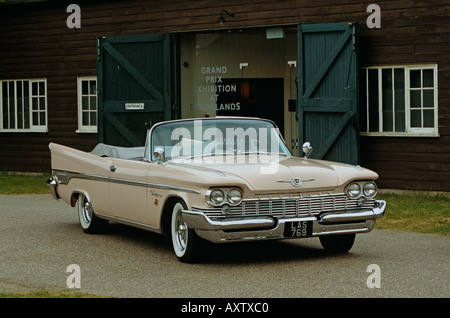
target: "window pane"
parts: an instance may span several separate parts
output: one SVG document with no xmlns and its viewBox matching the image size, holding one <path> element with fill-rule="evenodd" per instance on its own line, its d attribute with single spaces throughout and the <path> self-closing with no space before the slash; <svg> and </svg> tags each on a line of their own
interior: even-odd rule
<svg viewBox="0 0 450 318">
<path fill-rule="evenodd" d="M 379 113 L 378 82 L 378 69 L 369 69 L 368 72 L 369 85 L 368 89 L 369 93 L 369 132 L 375 132 L 379 131 Z"/>
<path fill-rule="evenodd" d="M 33 97 L 32 100 L 32 109 L 34 110 L 38 110 L 38 99 L 37 97 Z"/>
<path fill-rule="evenodd" d="M 434 90 L 426 89 L 428 90 L 423 90 L 423 107 L 434 107 Z"/>
<path fill-rule="evenodd" d="M 40 120 L 39 125 L 43 126 L 46 125 L 46 121 L 45 112 L 39 112 L 40 118 Z"/>
<path fill-rule="evenodd" d="M 413 88 L 420 88 L 421 86 L 421 71 L 419 70 L 411 70 L 410 73 L 410 87 Z"/>
<path fill-rule="evenodd" d="M 400 132 L 404 132 L 406 128 L 405 125 L 405 91 L 404 86 L 405 88 L 404 77 L 404 69 L 394 69 L 394 82 L 395 106 L 394 104 L 395 112 L 395 131 Z"/>
<path fill-rule="evenodd" d="M 96 108 L 96 97 L 94 96 L 89 98 L 90 100 L 89 102 L 90 106 L 90 110 L 95 110 Z"/>
<path fill-rule="evenodd" d="M 97 123 L 96 114 L 97 116 L 96 112 L 90 112 L 90 124 L 91 126 L 95 126 Z"/>
<path fill-rule="evenodd" d="M 421 107 L 421 90 L 413 90 L 411 91 L 410 92 L 410 105 L 412 108 L 416 108 Z"/>
<path fill-rule="evenodd" d="M 16 128 L 15 125 L 15 115 L 16 117 L 14 106 L 15 103 L 14 98 L 14 86 L 15 86 L 13 81 L 9 82 L 9 124 L 9 128 Z"/>
<path fill-rule="evenodd" d="M 424 127 L 429 128 L 435 127 L 434 126 L 434 110 L 425 110 L 423 111 L 424 123 Z"/>
<path fill-rule="evenodd" d="M 88 81 L 84 80 L 82 82 L 82 95 L 87 95 L 89 94 Z"/>
<path fill-rule="evenodd" d="M 45 97 L 40 97 L 39 100 L 39 108 L 40 110 L 44 110 L 45 112 Z"/>
<path fill-rule="evenodd" d="M 8 128 L 8 100 L 7 96 L 8 92 L 8 86 L 7 82 L 2 82 L 2 108 L 3 128 Z"/>
<path fill-rule="evenodd" d="M 32 82 L 32 95 L 36 96 L 37 94 L 38 96 L 38 83 L 36 82 Z"/>
<path fill-rule="evenodd" d="M 87 96 L 83 96 L 82 99 L 82 110 L 89 110 L 89 98 Z"/>
<path fill-rule="evenodd" d="M 24 102 L 23 106 L 24 110 L 24 127 L 25 129 L 29 129 L 30 127 L 30 107 L 29 88 L 30 82 L 28 81 L 24 81 L 23 85 L 24 89 L 23 91 L 24 93 Z"/>
<path fill-rule="evenodd" d="M 89 80 L 90 89 L 89 93 L 92 95 L 95 95 L 96 93 L 96 81 L 94 80 L 90 81 Z"/>
<path fill-rule="evenodd" d="M 433 70 L 434 69 L 427 69 L 423 70 L 423 87 L 434 87 Z"/>
<path fill-rule="evenodd" d="M 392 132 L 393 130 L 393 103 L 392 80 L 392 69 L 382 69 L 382 84 L 383 88 L 382 93 L 382 101 L 383 107 L 382 105 L 383 115 L 383 131 Z"/>
<path fill-rule="evenodd" d="M 33 112 L 33 116 L 32 114 L 33 119 L 32 120 L 32 124 L 37 126 L 38 124 L 39 126 L 39 113 L 37 112 Z"/>
<path fill-rule="evenodd" d="M 40 83 L 39 81 L 39 95 L 41 96 L 45 96 L 45 82 L 41 81 Z"/>
<path fill-rule="evenodd" d="M 16 86 L 16 93 L 17 113 L 17 127 L 18 129 L 22 129 L 23 127 L 23 102 L 22 98 L 23 90 L 22 91 L 23 82 L 21 81 L 17 81 Z"/>
<path fill-rule="evenodd" d="M 411 113 L 411 127 L 416 128 L 421 127 L 421 110 L 412 110 Z"/>
<path fill-rule="evenodd" d="M 89 112 L 83 112 L 82 115 L 82 125 L 84 126 L 88 126 L 89 124 Z"/>
</svg>

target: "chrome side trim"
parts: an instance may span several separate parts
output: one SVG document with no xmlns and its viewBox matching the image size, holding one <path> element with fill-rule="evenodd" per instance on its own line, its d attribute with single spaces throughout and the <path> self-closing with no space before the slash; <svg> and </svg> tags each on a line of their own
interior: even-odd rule
<svg viewBox="0 0 450 318">
<path fill-rule="evenodd" d="M 161 230 L 159 228 L 141 223 L 121 218 L 110 216 L 105 215 L 95 212 L 95 215 L 103 219 L 118 223 L 131 226 L 142 229 L 147 230 L 158 233 L 161 233 Z"/>
<path fill-rule="evenodd" d="M 189 193 L 200 194 L 200 191 L 188 188 L 179 187 L 161 184 L 146 182 L 130 180 L 118 178 L 113 178 L 105 176 L 96 175 L 83 173 L 73 172 L 58 170 L 54 170 L 53 173 L 58 179 L 60 184 L 68 184 L 70 180 L 75 178 L 79 179 L 90 180 L 105 182 L 109 182 L 128 185 L 162 189 L 169 190 L 174 190 Z"/>
</svg>

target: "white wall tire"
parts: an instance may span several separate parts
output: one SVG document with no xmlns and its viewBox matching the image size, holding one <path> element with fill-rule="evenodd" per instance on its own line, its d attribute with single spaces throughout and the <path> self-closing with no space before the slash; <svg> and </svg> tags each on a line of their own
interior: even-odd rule
<svg viewBox="0 0 450 318">
<path fill-rule="evenodd" d="M 197 253 L 200 238 L 196 234 L 194 229 L 188 228 L 182 217 L 181 210 L 186 209 L 185 204 L 181 201 L 177 201 L 173 206 L 172 210 L 171 219 L 171 238 L 174 251 L 178 259 L 183 262 L 189 263 L 194 262 L 197 258 Z"/>
<path fill-rule="evenodd" d="M 102 233 L 106 228 L 108 224 L 108 220 L 101 219 L 96 216 L 94 209 L 88 197 L 83 194 L 79 194 L 77 203 L 77 207 L 80 225 L 85 233 L 94 234 Z"/>
</svg>

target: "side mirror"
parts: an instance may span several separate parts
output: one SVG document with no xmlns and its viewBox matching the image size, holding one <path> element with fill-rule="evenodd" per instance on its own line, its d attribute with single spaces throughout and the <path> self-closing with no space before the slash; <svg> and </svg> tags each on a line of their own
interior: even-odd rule
<svg viewBox="0 0 450 318">
<path fill-rule="evenodd" d="M 154 153 L 153 153 L 156 158 L 159 159 L 159 164 L 165 164 L 165 151 L 163 147 L 157 147 L 154 149 Z"/>
<path fill-rule="evenodd" d="M 311 142 L 306 142 L 302 145 L 302 149 L 304 153 L 305 154 L 304 159 L 308 159 L 307 158 L 313 150 L 313 148 L 310 143 Z"/>
</svg>

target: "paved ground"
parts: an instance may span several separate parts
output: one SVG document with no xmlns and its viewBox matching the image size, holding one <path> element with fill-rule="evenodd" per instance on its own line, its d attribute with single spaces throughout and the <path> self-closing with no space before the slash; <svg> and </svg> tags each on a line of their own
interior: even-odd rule
<svg viewBox="0 0 450 318">
<path fill-rule="evenodd" d="M 329 255 L 323 251 L 317 238 L 300 240 L 207 246 L 208 260 L 200 264 L 183 264 L 176 259 L 166 237 L 116 224 L 110 224 L 108 235 L 86 235 L 80 228 L 75 210 L 64 203 L 53 200 L 51 195 L 18 195 L 13 196 L 0 196 L 0 292 L 45 289 L 67 289 L 67 278 L 74 272 L 66 272 L 69 264 L 77 264 L 81 271 L 80 279 L 81 291 L 96 294 L 119 297 L 287 297 L 450 297 L 450 239 L 444 237 L 377 230 L 357 236 L 355 244 L 350 253 L 343 255 Z M 381 288 L 369 288 L 366 281 L 376 273 L 366 271 L 371 263 L 379 266 Z"/>
</svg>

